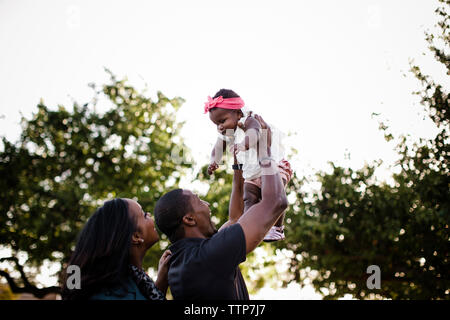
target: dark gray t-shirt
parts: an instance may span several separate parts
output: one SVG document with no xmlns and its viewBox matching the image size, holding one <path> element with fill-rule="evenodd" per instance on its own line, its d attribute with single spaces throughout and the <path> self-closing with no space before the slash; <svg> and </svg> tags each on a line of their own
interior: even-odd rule
<svg viewBox="0 0 450 320">
<path fill-rule="evenodd" d="M 248 300 L 249 298 L 247 289 L 243 278 L 237 265 L 246 260 L 246 249 L 245 236 L 241 226 L 237 223 L 220 231 L 208 239 L 196 238 L 185 238 L 178 241 L 169 247 L 172 253 L 171 262 L 168 276 L 170 289 L 175 300 Z"/>
</svg>

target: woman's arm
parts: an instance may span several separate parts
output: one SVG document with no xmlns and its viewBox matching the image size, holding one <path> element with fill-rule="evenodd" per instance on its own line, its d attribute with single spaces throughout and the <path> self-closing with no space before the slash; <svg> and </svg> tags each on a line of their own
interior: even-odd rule
<svg viewBox="0 0 450 320">
<path fill-rule="evenodd" d="M 155 282 L 156 287 L 164 294 L 164 297 L 166 295 L 169 284 L 168 283 L 168 273 L 170 262 L 171 253 L 170 250 L 166 250 L 161 257 L 159 263 L 158 269 L 157 278 Z"/>
</svg>

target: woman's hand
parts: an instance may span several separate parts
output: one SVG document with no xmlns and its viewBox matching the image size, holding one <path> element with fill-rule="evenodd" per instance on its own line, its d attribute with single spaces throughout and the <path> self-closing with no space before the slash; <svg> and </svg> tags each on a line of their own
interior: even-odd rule
<svg viewBox="0 0 450 320">
<path fill-rule="evenodd" d="M 171 254 L 172 254 L 170 250 L 166 250 L 162 255 L 159 261 L 157 277 L 157 281 L 156 279 L 155 284 L 157 286 L 159 290 L 165 294 L 166 294 L 168 286 L 168 274 L 170 262 Z"/>
<path fill-rule="evenodd" d="M 159 261 L 158 269 L 158 273 L 160 273 L 162 271 L 168 271 L 169 263 L 170 258 L 172 253 L 171 252 L 170 250 L 166 250 L 161 257 Z"/>
</svg>

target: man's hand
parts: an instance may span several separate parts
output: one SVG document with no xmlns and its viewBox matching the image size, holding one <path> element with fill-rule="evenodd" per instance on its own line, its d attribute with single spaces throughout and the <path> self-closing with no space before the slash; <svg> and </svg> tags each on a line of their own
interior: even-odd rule
<svg viewBox="0 0 450 320">
<path fill-rule="evenodd" d="M 207 173 L 208 171 L 208 175 L 212 175 L 213 172 L 218 169 L 219 165 L 215 162 L 214 161 L 208 166 Z"/>
<path fill-rule="evenodd" d="M 254 118 L 260 123 L 262 131 L 261 134 L 262 139 L 260 139 L 260 143 L 262 141 L 267 143 L 267 147 L 269 155 L 270 157 L 270 149 L 272 141 L 271 142 L 272 134 L 271 129 L 263 119 L 260 115 L 256 114 L 255 113 Z M 267 137 L 265 141 L 264 137 L 264 135 Z"/>
</svg>

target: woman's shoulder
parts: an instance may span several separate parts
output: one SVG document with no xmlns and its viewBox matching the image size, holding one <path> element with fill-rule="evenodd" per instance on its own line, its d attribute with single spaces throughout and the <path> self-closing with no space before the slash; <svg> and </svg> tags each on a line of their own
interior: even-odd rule
<svg viewBox="0 0 450 320">
<path fill-rule="evenodd" d="M 119 286 L 112 288 L 106 288 L 95 294 L 90 297 L 90 300 L 147 300 L 142 294 L 139 290 L 135 282 L 130 278 L 128 278 L 126 284 L 126 290 L 123 286 Z"/>
</svg>

